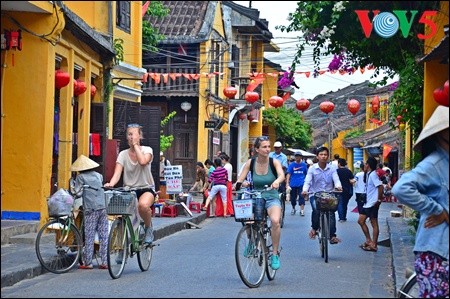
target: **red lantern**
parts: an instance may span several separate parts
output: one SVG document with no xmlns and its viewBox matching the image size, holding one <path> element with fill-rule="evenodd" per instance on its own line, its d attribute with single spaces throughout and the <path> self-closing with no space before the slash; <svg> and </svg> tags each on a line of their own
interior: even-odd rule
<svg viewBox="0 0 450 299">
<path fill-rule="evenodd" d="M 239 113 L 238 117 L 240 120 L 244 120 L 247 119 L 247 115 L 244 113 Z"/>
<path fill-rule="evenodd" d="M 447 80 L 444 84 L 444 92 L 448 97 L 449 93 L 449 80 Z"/>
<path fill-rule="evenodd" d="M 323 101 L 319 106 L 320 110 L 325 113 L 327 114 L 333 111 L 335 106 L 334 103 L 333 103 L 329 101 Z"/>
<path fill-rule="evenodd" d="M 436 89 L 435 89 L 433 93 L 434 100 L 440 105 L 449 106 L 449 98 L 448 94 L 446 94 L 444 89 L 441 87 Z"/>
<path fill-rule="evenodd" d="M 251 91 L 247 91 L 249 92 L 246 92 L 245 96 L 245 100 L 249 103 L 253 103 L 259 100 L 259 94 L 257 92 Z"/>
<path fill-rule="evenodd" d="M 97 88 L 96 89 L 95 85 L 91 85 L 91 98 L 93 98 L 95 96 Z"/>
<path fill-rule="evenodd" d="M 85 82 L 81 80 L 77 79 L 76 81 L 77 81 L 76 85 L 74 89 L 74 96 L 78 96 L 85 92 L 87 89 Z"/>
<path fill-rule="evenodd" d="M 398 123 L 402 123 L 402 121 L 403 117 L 400 115 L 399 114 L 396 118 L 396 119 Z"/>
<path fill-rule="evenodd" d="M 237 89 L 235 87 L 231 86 L 227 87 L 226 86 L 223 90 L 223 94 L 229 99 L 233 99 L 237 93 Z"/>
<path fill-rule="evenodd" d="M 347 107 L 348 105 L 348 110 L 354 115 L 359 111 L 360 107 L 360 103 L 356 99 L 352 99 L 348 102 Z"/>
<path fill-rule="evenodd" d="M 380 106 L 380 102 L 378 96 L 375 96 L 372 100 L 371 105 L 372 103 L 372 110 L 374 114 L 378 112 Z"/>
<path fill-rule="evenodd" d="M 277 108 L 282 106 L 284 102 L 282 98 L 278 96 L 271 96 L 269 100 L 269 104 L 273 107 Z"/>
<path fill-rule="evenodd" d="M 70 81 L 70 78 L 69 73 L 61 71 L 62 70 L 56 70 L 55 73 L 55 88 L 60 89 L 68 85 Z"/>
<path fill-rule="evenodd" d="M 310 102 L 306 99 L 302 98 L 298 100 L 297 100 L 296 104 L 296 108 L 299 110 L 301 110 L 303 112 L 309 108 L 310 104 Z"/>
<path fill-rule="evenodd" d="M 251 121 L 255 120 L 254 116 L 250 113 L 247 115 L 247 119 L 250 121 Z"/>
</svg>

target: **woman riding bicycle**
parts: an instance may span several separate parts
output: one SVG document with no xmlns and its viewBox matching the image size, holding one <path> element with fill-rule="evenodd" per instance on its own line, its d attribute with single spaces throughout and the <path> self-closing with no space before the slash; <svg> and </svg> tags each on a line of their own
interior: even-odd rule
<svg viewBox="0 0 450 299">
<path fill-rule="evenodd" d="M 129 124 L 127 127 L 127 140 L 130 148 L 120 152 L 117 159 L 114 173 L 109 183 L 104 184 L 105 187 L 113 187 L 120 179 L 123 170 L 124 173 L 123 180 L 124 186 L 142 188 L 136 191 L 138 202 L 138 207 L 139 213 L 145 224 L 145 238 L 144 243 L 151 244 L 154 238 L 151 217 L 151 206 L 153 205 L 156 195 L 153 189 L 155 184 L 151 171 L 151 163 L 153 159 L 153 149 L 148 146 L 141 146 L 140 142 L 143 137 L 141 125 L 135 124 Z"/>
<path fill-rule="evenodd" d="M 284 172 L 282 168 L 281 164 L 278 160 L 274 159 L 273 162 L 277 173 L 274 173 L 269 166 L 270 141 L 268 137 L 264 136 L 256 138 L 254 146 L 257 156 L 254 165 L 254 169 L 250 169 L 251 159 L 248 160 L 244 165 L 235 186 L 235 190 L 239 190 L 243 181 L 245 180 L 249 171 L 253 173 L 252 177 L 254 190 L 262 190 L 265 186 L 269 185 L 274 189 L 262 193 L 262 196 L 265 200 L 265 205 L 267 212 L 272 224 L 271 227 L 271 231 L 273 246 L 273 253 L 271 257 L 271 265 L 272 269 L 276 270 L 280 268 L 279 253 L 279 247 L 281 231 L 280 223 L 281 215 L 281 205 L 277 190 L 282 182 L 285 180 Z"/>
</svg>

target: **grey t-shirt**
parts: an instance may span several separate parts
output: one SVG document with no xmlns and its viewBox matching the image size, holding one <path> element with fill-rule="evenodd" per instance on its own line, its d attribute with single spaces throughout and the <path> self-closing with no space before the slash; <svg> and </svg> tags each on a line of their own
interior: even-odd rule
<svg viewBox="0 0 450 299">
<path fill-rule="evenodd" d="M 129 155 L 129 148 L 120 152 L 117 159 L 116 163 L 120 164 L 124 167 L 123 176 L 123 182 L 124 186 L 133 187 L 149 187 L 154 188 L 154 180 L 151 171 L 151 164 L 152 160 L 146 165 L 140 165 L 139 162 L 133 162 Z M 153 156 L 153 151 L 151 147 L 145 146 L 141 146 L 141 149 L 144 155 L 149 153 Z"/>
</svg>

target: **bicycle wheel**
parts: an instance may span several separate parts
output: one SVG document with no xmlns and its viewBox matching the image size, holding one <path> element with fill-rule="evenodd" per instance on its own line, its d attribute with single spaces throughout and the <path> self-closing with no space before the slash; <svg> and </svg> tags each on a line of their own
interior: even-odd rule
<svg viewBox="0 0 450 299">
<path fill-rule="evenodd" d="M 67 218 L 63 219 L 59 218 L 60 219 L 54 219 L 46 223 L 38 232 L 35 243 L 35 249 L 37 257 L 43 268 L 50 272 L 58 274 L 67 272 L 75 266 L 81 258 L 82 252 L 82 241 L 80 233 L 76 226 Z"/>
<path fill-rule="evenodd" d="M 323 249 L 322 256 L 325 260 L 325 263 L 328 263 L 328 251 L 329 231 L 329 215 L 328 213 L 324 213 L 322 219 L 321 228 L 322 234 L 321 236 Z"/>
<path fill-rule="evenodd" d="M 237 270 L 242 281 L 250 288 L 257 288 L 263 282 L 267 262 L 266 259 L 266 254 L 264 241 L 262 236 L 255 225 L 247 224 L 242 227 L 238 233 L 235 245 L 235 258 Z"/>
<path fill-rule="evenodd" d="M 151 263 L 153 250 L 154 245 L 143 244 L 143 238 L 139 240 L 139 251 L 137 252 L 137 256 L 138 264 L 142 272 L 143 271 L 147 271 L 149 268 Z M 145 236 L 144 230 L 144 226 L 141 224 L 139 227 L 139 236 Z"/>
<path fill-rule="evenodd" d="M 272 269 L 270 256 L 272 255 L 272 251 L 273 247 L 271 233 L 271 228 L 272 227 L 268 226 L 264 228 L 265 249 L 266 251 L 266 275 L 270 282 L 271 281 L 275 279 L 276 271 L 277 270 Z"/>
<path fill-rule="evenodd" d="M 281 213 L 280 226 L 282 229 L 284 225 L 285 211 L 286 194 L 286 193 L 281 193 L 280 195 L 281 209 Z"/>
<path fill-rule="evenodd" d="M 127 260 L 128 254 L 128 231 L 125 220 L 121 218 L 117 218 L 113 223 L 110 230 L 108 241 L 108 247 L 107 256 L 108 268 L 110 275 L 114 280 L 120 277 L 124 269 Z"/>
<path fill-rule="evenodd" d="M 397 296 L 397 298 L 419 298 L 419 285 L 418 285 L 416 276 L 415 271 L 406 281 L 399 290 Z"/>
</svg>

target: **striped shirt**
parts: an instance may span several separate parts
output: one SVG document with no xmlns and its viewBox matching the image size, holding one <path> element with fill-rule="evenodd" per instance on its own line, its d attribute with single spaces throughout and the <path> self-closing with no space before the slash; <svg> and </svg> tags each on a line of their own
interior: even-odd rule
<svg viewBox="0 0 450 299">
<path fill-rule="evenodd" d="M 211 174 L 211 175 L 209 179 L 210 184 L 212 181 L 214 185 L 226 185 L 226 184 L 228 180 L 228 174 L 227 170 L 223 167 L 217 167 Z"/>
</svg>

